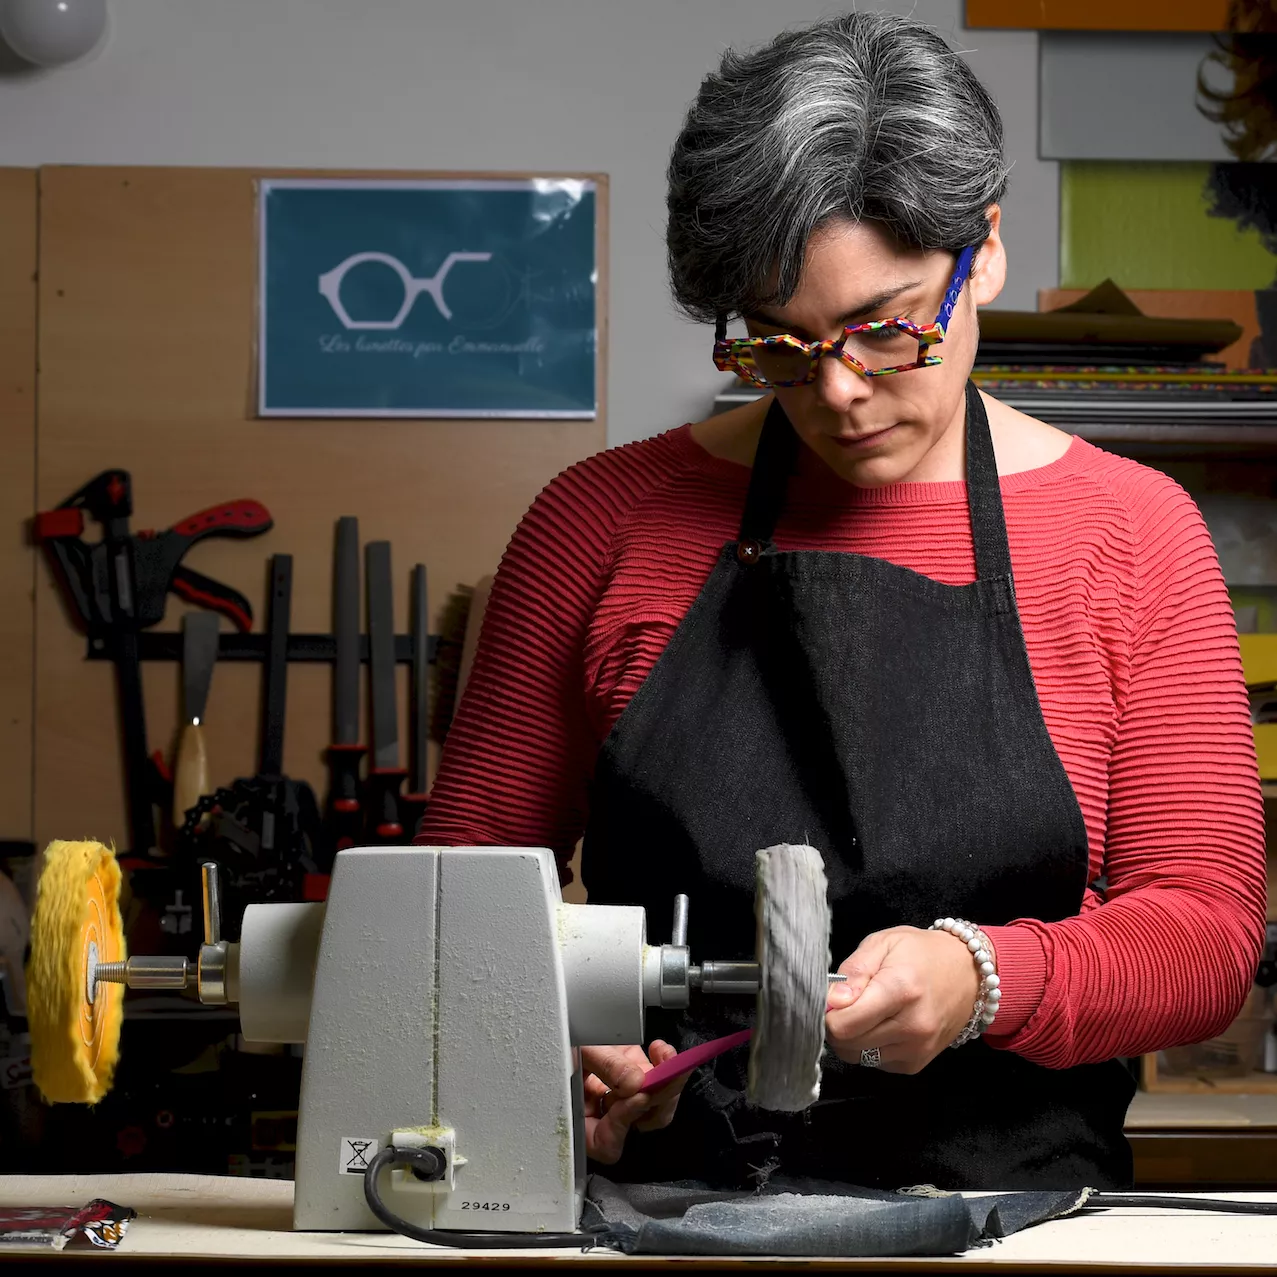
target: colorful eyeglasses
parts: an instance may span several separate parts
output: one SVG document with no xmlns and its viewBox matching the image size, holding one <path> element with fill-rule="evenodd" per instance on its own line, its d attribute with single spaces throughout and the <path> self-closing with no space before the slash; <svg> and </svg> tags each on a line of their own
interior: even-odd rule
<svg viewBox="0 0 1277 1277">
<path fill-rule="evenodd" d="M 726 318 L 720 318 L 715 332 L 714 363 L 722 371 L 733 372 L 759 388 L 801 386 L 816 379 L 819 359 L 830 353 L 863 376 L 872 377 L 942 364 L 942 357 L 927 353 L 931 347 L 942 342 L 956 302 L 967 279 L 976 249 L 975 245 L 962 249 L 935 322 L 922 327 L 905 318 L 877 320 L 846 327 L 840 337 L 808 344 L 789 334 L 765 337 L 726 339 Z"/>
</svg>

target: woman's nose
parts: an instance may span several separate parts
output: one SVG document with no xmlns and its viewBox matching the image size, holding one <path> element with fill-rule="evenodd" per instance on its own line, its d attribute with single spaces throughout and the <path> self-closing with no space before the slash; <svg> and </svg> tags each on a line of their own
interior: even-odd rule
<svg viewBox="0 0 1277 1277">
<path fill-rule="evenodd" d="M 870 380 L 832 353 L 828 353 L 819 360 L 814 388 L 816 397 L 821 405 L 836 413 L 845 413 L 853 403 L 867 400 L 873 394 Z"/>
</svg>

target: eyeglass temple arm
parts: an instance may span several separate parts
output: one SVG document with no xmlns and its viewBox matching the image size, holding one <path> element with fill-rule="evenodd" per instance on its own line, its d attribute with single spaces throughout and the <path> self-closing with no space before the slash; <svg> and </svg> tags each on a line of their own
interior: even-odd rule
<svg viewBox="0 0 1277 1277">
<path fill-rule="evenodd" d="M 942 305 L 936 320 L 936 325 L 942 333 L 946 330 L 959 296 L 969 274 L 977 246 L 968 246 L 962 250 L 957 260 L 955 270 L 945 294 Z"/>
</svg>

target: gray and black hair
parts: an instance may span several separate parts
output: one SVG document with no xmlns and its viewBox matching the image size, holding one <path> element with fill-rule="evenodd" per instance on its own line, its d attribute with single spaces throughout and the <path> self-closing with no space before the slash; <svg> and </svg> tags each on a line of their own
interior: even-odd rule
<svg viewBox="0 0 1277 1277">
<path fill-rule="evenodd" d="M 815 230 L 834 219 L 876 222 L 905 247 L 957 251 L 988 238 L 987 206 L 1002 199 L 1007 180 L 1001 117 L 993 100 L 960 55 L 934 29 L 894 14 L 867 12 L 841 16 L 784 33 L 765 46 L 742 54 L 729 50 L 701 86 L 673 149 L 669 169 L 667 249 L 673 294 L 678 306 L 692 318 L 709 321 L 787 302 L 798 286 L 808 240 Z"/>
</svg>

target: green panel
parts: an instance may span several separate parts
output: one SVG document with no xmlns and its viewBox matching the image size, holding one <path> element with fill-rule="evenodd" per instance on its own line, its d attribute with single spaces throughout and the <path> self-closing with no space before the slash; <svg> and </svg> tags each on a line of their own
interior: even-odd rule
<svg viewBox="0 0 1277 1277">
<path fill-rule="evenodd" d="M 1061 287 L 1090 289 L 1108 277 L 1127 289 L 1256 289 L 1272 287 L 1277 276 L 1277 258 L 1266 251 L 1256 230 L 1240 231 L 1232 220 L 1209 215 L 1205 186 L 1211 166 L 1205 163 L 1072 162 L 1061 163 Z"/>
</svg>

